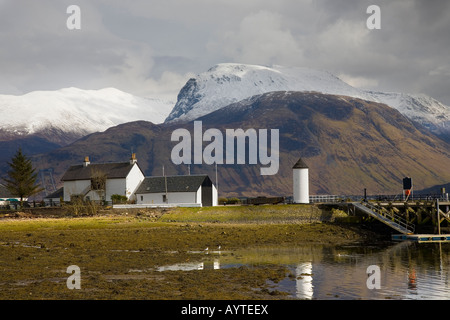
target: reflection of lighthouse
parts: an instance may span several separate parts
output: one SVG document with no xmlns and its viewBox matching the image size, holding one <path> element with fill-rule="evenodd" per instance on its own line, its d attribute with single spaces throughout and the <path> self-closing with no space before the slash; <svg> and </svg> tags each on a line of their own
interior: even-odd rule
<svg viewBox="0 0 450 320">
<path fill-rule="evenodd" d="M 293 167 L 293 203 L 309 203 L 309 171 L 308 166 L 304 163 L 301 157 Z"/>
<path fill-rule="evenodd" d="M 313 295 L 312 272 L 312 262 L 306 262 L 297 265 L 296 270 L 296 297 L 302 299 L 312 299 Z"/>
</svg>

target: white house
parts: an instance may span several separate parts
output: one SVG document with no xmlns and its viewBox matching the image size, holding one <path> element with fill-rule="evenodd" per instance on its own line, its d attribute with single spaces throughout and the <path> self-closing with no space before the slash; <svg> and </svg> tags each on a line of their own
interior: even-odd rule
<svg viewBox="0 0 450 320">
<path fill-rule="evenodd" d="M 218 206 L 218 193 L 215 186 L 207 175 L 190 175 L 188 176 L 172 176 L 146 177 L 142 182 L 136 193 L 136 201 L 138 205 L 150 205 L 154 206 L 163 205 L 205 206 Z"/>
<path fill-rule="evenodd" d="M 115 194 L 126 196 L 129 199 L 133 200 L 137 189 L 145 177 L 137 162 L 134 152 L 129 162 L 117 163 L 91 164 L 87 156 L 83 164 L 71 166 L 65 173 L 61 179 L 64 184 L 63 188 L 64 192 L 64 201 L 70 201 L 74 196 L 96 201 L 100 200 L 111 201 L 111 196 Z"/>
</svg>

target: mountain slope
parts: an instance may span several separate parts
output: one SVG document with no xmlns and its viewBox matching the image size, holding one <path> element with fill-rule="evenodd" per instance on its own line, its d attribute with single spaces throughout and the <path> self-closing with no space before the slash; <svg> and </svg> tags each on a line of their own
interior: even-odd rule
<svg viewBox="0 0 450 320">
<path fill-rule="evenodd" d="M 157 123 L 163 122 L 173 105 L 169 102 L 153 99 L 148 99 L 137 97 L 113 88 L 109 88 L 98 90 L 83 90 L 75 88 L 68 88 L 55 91 L 36 91 L 20 96 L 0 95 L 0 112 L 2 116 L 0 120 L 0 128 L 2 132 L 3 140 L 11 140 L 11 136 L 15 138 L 28 135 L 37 135 L 45 138 L 52 142 L 62 143 L 72 141 L 87 134 L 99 131 L 103 131 L 112 126 L 127 122 L 139 120 L 145 120 Z M 4 138 L 9 135 L 9 139 Z"/>
<path fill-rule="evenodd" d="M 418 122 L 437 134 L 443 136 L 450 135 L 450 107 L 446 106 L 432 98 L 424 95 L 413 95 L 398 93 L 388 93 L 360 90 L 349 85 L 330 73 L 306 68 L 291 68 L 279 66 L 267 67 L 251 65 L 225 63 L 216 65 L 207 71 L 189 80 L 179 93 L 177 103 L 167 118 L 165 122 L 176 122 L 189 121 L 212 112 L 230 104 L 237 102 L 249 97 L 273 91 L 314 91 L 329 94 L 335 94 L 349 96 L 376 102 L 384 103 L 398 110 L 410 119 Z"/>
<path fill-rule="evenodd" d="M 437 138 L 419 125 L 413 123 L 397 111 L 385 105 L 345 96 L 298 92 L 270 92 L 238 102 L 199 118 L 203 125 L 203 132 L 209 128 L 218 128 L 224 135 L 226 129 L 280 129 L 280 158 L 278 174 L 271 176 L 260 176 L 260 165 L 218 165 L 219 191 L 221 196 L 292 195 L 292 167 L 300 156 L 310 166 L 310 184 L 311 194 L 361 194 L 365 187 L 370 194 L 401 193 L 402 177 L 413 176 L 417 190 L 450 181 L 450 145 Z M 156 125 L 148 122 L 140 121 L 117 126 L 100 133 L 93 134 L 65 147 L 35 158 L 35 163 L 54 169 L 55 175 L 60 177 L 70 165 L 81 163 L 85 156 L 90 156 L 92 162 L 103 162 L 122 161 L 128 159 L 132 150 L 137 153 L 138 163 L 147 175 L 161 175 L 163 166 L 167 175 L 188 173 L 187 165 L 174 165 L 171 160 L 171 150 L 177 143 L 171 141 L 171 134 L 175 129 L 184 128 L 193 133 L 193 123 L 167 123 Z M 214 165 L 191 165 L 191 173 L 207 173 L 215 180 Z M 209 144 L 204 141 L 203 148 Z"/>
</svg>

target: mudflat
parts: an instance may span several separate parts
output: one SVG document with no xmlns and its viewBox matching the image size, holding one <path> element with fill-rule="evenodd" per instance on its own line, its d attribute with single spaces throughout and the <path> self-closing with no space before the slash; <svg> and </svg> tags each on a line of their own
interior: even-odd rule
<svg viewBox="0 0 450 320">
<path fill-rule="evenodd" d="M 265 264 L 222 269 L 206 268 L 202 270 L 173 270 L 161 271 L 161 267 L 176 264 L 188 264 L 199 259 L 212 262 L 216 254 L 233 255 L 236 249 L 262 246 L 292 246 L 305 244 L 334 245 L 372 240 L 382 236 L 363 228 L 358 224 L 339 222 L 332 217 L 343 213 L 327 213 L 313 206 L 277 205 L 279 206 L 154 209 L 126 210 L 103 210 L 92 216 L 67 216 L 53 213 L 49 215 L 24 213 L 4 214 L 0 216 L 0 299 L 57 299 L 87 299 L 91 300 L 118 299 L 167 300 L 182 299 L 210 300 L 219 299 L 286 299 L 286 293 L 273 289 L 272 285 L 289 276 L 289 270 L 279 265 Z M 68 266 L 78 266 L 80 271 L 80 289 L 69 289 L 67 283 L 72 274 L 67 272 Z"/>
</svg>

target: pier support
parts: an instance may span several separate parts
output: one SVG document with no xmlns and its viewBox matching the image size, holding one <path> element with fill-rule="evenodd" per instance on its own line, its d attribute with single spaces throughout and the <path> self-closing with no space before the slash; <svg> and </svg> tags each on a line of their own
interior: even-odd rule
<svg viewBox="0 0 450 320">
<path fill-rule="evenodd" d="M 440 227 L 441 222 L 439 208 L 439 201 L 440 200 L 436 199 L 436 206 L 437 226 L 438 233 L 440 236 L 441 232 Z"/>
</svg>

